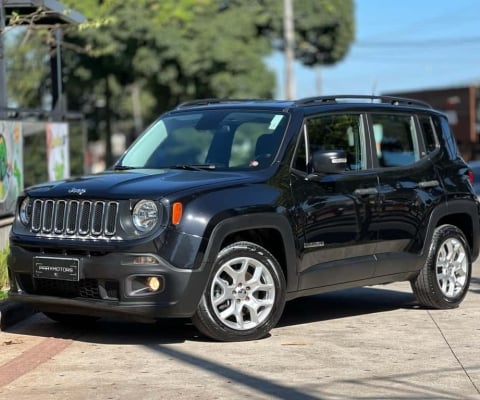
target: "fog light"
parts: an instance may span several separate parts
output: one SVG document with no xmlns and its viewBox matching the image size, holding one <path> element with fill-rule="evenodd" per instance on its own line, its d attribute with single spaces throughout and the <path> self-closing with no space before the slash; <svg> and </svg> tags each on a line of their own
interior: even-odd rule
<svg viewBox="0 0 480 400">
<path fill-rule="evenodd" d="M 154 277 L 148 277 L 146 281 L 146 285 L 147 285 L 149 290 L 153 292 L 155 292 L 159 290 L 161 285 L 159 280 L 158 277 L 152 276 Z"/>
<path fill-rule="evenodd" d="M 125 291 L 127 296 L 131 297 L 154 296 L 160 293 L 165 289 L 165 285 L 164 278 L 160 275 L 155 276 L 145 275 L 133 275 L 128 277 L 125 282 Z"/>
</svg>

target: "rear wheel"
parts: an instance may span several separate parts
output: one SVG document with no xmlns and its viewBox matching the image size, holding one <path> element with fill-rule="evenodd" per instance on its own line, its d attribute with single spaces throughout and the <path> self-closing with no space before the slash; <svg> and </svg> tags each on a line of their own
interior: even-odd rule
<svg viewBox="0 0 480 400">
<path fill-rule="evenodd" d="M 248 242 L 238 242 L 224 248 L 219 254 L 213 268 L 212 273 L 195 315 L 192 320 L 196 327 L 205 335 L 218 341 L 237 341 L 254 340 L 264 337 L 277 323 L 283 311 L 285 300 L 285 279 L 279 263 L 272 254 L 262 247 L 256 244 Z"/>
<path fill-rule="evenodd" d="M 436 228 L 434 232 L 432 242 L 426 263 L 418 275 L 411 283 L 412 288 L 419 302 L 426 307 L 441 309 L 455 308 L 462 302 L 468 290 L 471 277 L 471 262 L 470 249 L 467 241 L 462 231 L 452 225 L 443 225 Z"/>
</svg>

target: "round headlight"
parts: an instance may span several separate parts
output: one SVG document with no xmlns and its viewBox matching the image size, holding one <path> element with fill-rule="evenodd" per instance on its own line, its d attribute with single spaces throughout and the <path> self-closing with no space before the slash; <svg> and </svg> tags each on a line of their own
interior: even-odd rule
<svg viewBox="0 0 480 400">
<path fill-rule="evenodd" d="M 30 199 L 29 197 L 25 197 L 22 201 L 19 208 L 19 217 L 21 222 L 26 226 L 29 224 L 31 216 L 31 204 Z"/>
<path fill-rule="evenodd" d="M 132 217 L 133 223 L 136 229 L 141 232 L 145 233 L 153 229 L 157 223 L 159 216 L 158 208 L 155 202 L 150 200 L 140 200 L 135 206 L 133 210 Z"/>
</svg>

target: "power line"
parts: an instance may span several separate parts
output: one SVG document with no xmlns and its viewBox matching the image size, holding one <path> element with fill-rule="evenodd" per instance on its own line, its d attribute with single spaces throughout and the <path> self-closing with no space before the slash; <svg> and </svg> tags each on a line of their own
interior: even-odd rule
<svg viewBox="0 0 480 400">
<path fill-rule="evenodd" d="M 449 46 L 468 45 L 472 44 L 479 45 L 480 43 L 480 36 L 478 37 L 452 38 L 434 39 L 409 40 L 395 41 L 359 41 L 354 43 L 353 45 L 359 47 L 367 47 L 371 48 L 378 47 L 413 47 L 436 46 Z"/>
</svg>

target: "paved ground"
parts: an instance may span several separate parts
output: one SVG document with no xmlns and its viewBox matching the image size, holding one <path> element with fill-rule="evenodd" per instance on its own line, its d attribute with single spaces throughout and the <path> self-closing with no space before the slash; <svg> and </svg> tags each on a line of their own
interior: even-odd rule
<svg viewBox="0 0 480 400">
<path fill-rule="evenodd" d="M 476 262 L 470 292 L 461 307 L 455 310 L 435 311 L 418 308 L 407 284 L 403 283 L 351 290 L 299 299 L 289 303 L 280 324 L 267 339 L 244 343 L 216 343 L 203 340 L 188 322 L 148 325 L 103 321 L 93 328 L 67 329 L 37 314 L 0 332 L 0 398 L 20 400 L 27 399 L 178 399 L 408 399 L 480 399 L 480 265 Z"/>
</svg>

